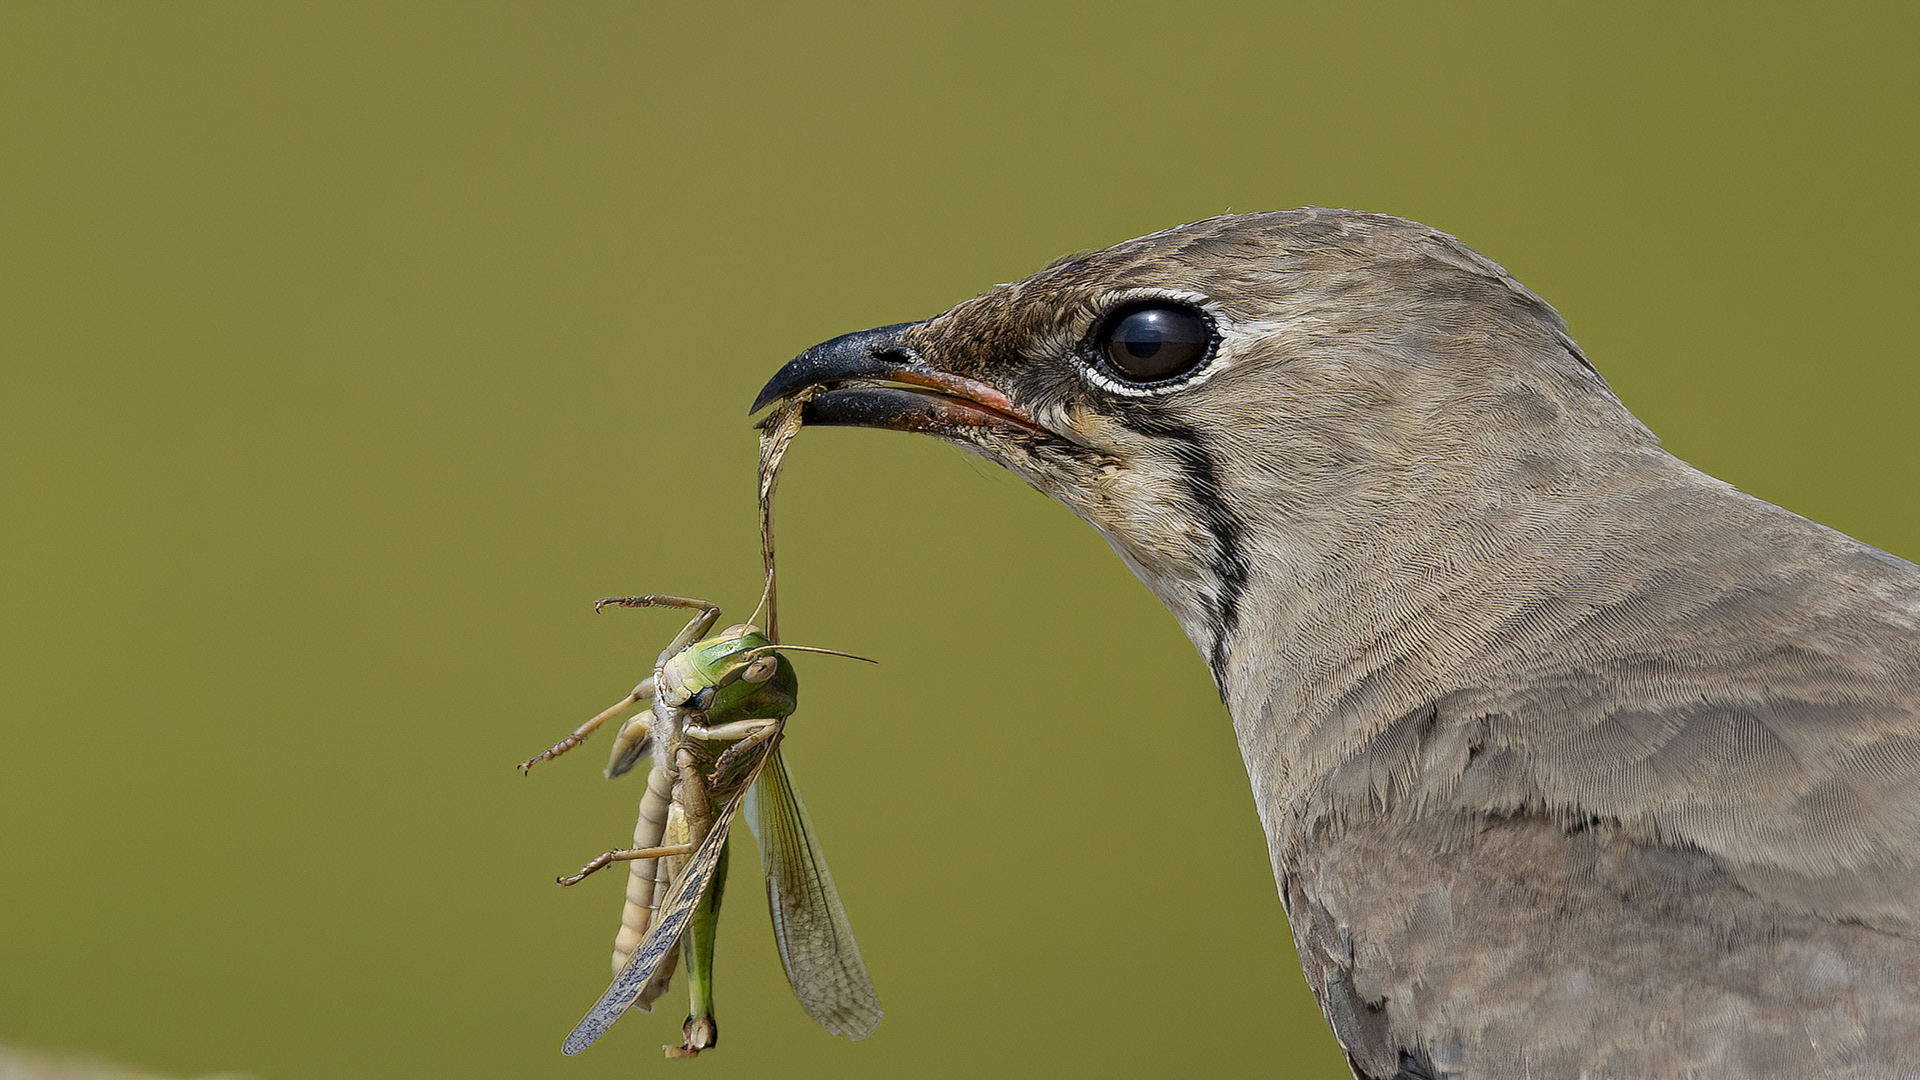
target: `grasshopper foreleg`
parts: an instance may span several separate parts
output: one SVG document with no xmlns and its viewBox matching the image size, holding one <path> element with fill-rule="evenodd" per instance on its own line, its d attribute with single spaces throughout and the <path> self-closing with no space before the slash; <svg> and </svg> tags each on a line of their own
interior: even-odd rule
<svg viewBox="0 0 1920 1080">
<path fill-rule="evenodd" d="M 707 635 L 721 615 L 721 607 L 704 600 L 660 594 L 648 594 L 642 596 L 601 598 L 595 601 L 595 612 L 609 605 L 624 607 L 673 607 L 693 609 L 699 611 L 661 655 L 661 661 L 677 654 Z"/>
<path fill-rule="evenodd" d="M 606 722 L 638 703 L 649 700 L 654 696 L 655 679 L 650 677 L 637 686 L 628 696 L 584 723 L 571 734 L 542 753 L 519 764 L 519 768 L 525 776 L 533 764 L 559 756 L 580 745 L 596 730 Z M 632 725 L 631 721 L 622 731 L 620 736 L 625 740 Z"/>
<path fill-rule="evenodd" d="M 748 733 L 720 754 L 709 771 L 716 780 L 725 777 L 738 762 L 778 737 L 784 726 L 784 720 L 755 720 L 736 723 L 761 725 Z M 737 726 L 730 724 L 720 726 L 725 728 Z"/>
<path fill-rule="evenodd" d="M 694 844 L 678 844 L 644 848 L 622 849 L 605 852 L 588 863 L 575 875 L 556 879 L 558 883 L 564 886 L 574 885 L 594 873 L 616 862 L 647 860 L 689 855 L 697 848 Z"/>
<path fill-rule="evenodd" d="M 644 757 L 651 752 L 653 744 L 654 725 L 651 713 L 642 713 L 629 718 L 616 735 L 611 750 L 608 763 L 603 774 L 608 779 L 614 779 L 630 771 Z"/>
<path fill-rule="evenodd" d="M 780 720 L 763 718 L 751 718 L 708 727 L 691 723 L 685 726 L 686 737 L 706 742 L 733 742 L 759 734 L 769 727 L 779 724 Z"/>
</svg>

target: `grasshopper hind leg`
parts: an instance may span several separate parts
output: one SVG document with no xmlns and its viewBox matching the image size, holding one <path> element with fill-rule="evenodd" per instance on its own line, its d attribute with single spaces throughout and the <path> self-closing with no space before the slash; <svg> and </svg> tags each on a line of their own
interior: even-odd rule
<svg viewBox="0 0 1920 1080">
<path fill-rule="evenodd" d="M 690 1012 L 683 1025 L 683 1045 L 663 1047 L 668 1058 L 690 1058 L 717 1045 L 718 1028 L 713 999 L 713 968 L 718 921 L 725 885 L 730 849 L 730 843 L 722 847 L 709 889 L 699 904 L 682 941 L 690 999 Z"/>
</svg>

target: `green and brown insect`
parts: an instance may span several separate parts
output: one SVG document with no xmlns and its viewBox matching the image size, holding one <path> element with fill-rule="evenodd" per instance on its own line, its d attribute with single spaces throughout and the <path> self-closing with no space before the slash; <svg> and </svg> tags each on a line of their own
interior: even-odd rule
<svg viewBox="0 0 1920 1080">
<path fill-rule="evenodd" d="M 728 830 L 742 808 L 759 845 L 777 943 L 788 980 L 805 1011 L 827 1031 L 856 1040 L 870 1034 L 883 1015 L 825 860 L 779 746 L 797 702 L 798 676 L 781 650 L 848 654 L 776 643 L 750 622 L 709 635 L 722 610 L 707 601 L 663 595 L 602 599 L 595 606 L 690 608 L 697 612 L 657 660 L 653 676 L 543 754 L 522 764 L 523 770 L 581 744 L 594 730 L 638 704 L 648 708 L 622 724 L 605 774 L 610 778 L 629 772 L 645 756 L 653 758 L 632 848 L 603 853 L 562 884 L 572 884 L 617 861 L 631 864 L 626 902 L 614 953 L 615 980 L 563 1045 L 570 1056 L 595 1041 L 628 1008 L 647 1009 L 667 987 L 677 958 L 685 957 L 691 1002 L 682 1046 L 666 1048 L 670 1057 L 692 1057 L 717 1043 L 712 994 L 713 947 L 727 867 Z"/>
</svg>

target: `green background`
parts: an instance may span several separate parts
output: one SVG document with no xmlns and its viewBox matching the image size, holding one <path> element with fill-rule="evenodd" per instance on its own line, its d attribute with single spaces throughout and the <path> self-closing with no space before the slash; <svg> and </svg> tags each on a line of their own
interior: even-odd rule
<svg viewBox="0 0 1920 1080">
<path fill-rule="evenodd" d="M 0 520 L 5 666 L 0 773 L 0 1042 L 186 1074 L 230 1069 L 272 1080 L 353 1076 L 707 1076 L 1344 1075 L 1296 967 L 1230 729 L 1198 657 L 1090 529 L 1005 475 L 935 442 L 875 431 L 815 431 L 797 441 L 781 494 L 787 637 L 880 657 L 880 668 L 800 657 L 808 689 L 788 746 L 890 1015 L 867 1043 L 834 1041 L 806 1022 L 781 980 L 749 858 L 738 862 L 720 954 L 722 1049 L 691 1066 L 658 1060 L 678 1032 L 679 996 L 570 1061 L 557 1044 L 604 985 L 620 887 L 614 874 L 564 892 L 551 879 L 630 834 L 637 784 L 600 781 L 601 745 L 520 778 L 511 767 L 631 687 L 678 621 L 668 612 L 590 613 L 591 597 L 653 589 L 715 598 L 742 615 L 758 591 L 747 402 L 782 360 L 835 333 L 925 316 L 1064 254 L 1216 213 L 1320 204 L 1401 213 L 1456 233 L 1555 303 L 1624 399 L 1681 455 L 1740 486 L 1910 557 L 1920 553 L 1914 375 L 1916 44 L 1911 5 L 1438 4 L 108 4 L 17 0 L 0 17 Z"/>
</svg>

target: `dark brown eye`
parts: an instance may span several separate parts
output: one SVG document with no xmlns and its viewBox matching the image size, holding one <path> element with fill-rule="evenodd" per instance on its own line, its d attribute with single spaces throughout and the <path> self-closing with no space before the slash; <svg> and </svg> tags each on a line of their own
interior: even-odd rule
<svg viewBox="0 0 1920 1080">
<path fill-rule="evenodd" d="M 1114 375 L 1130 383 L 1155 383 L 1175 379 L 1195 369 L 1208 357 L 1213 341 L 1212 326 L 1205 316 L 1190 308 L 1164 302 L 1150 302 L 1123 307 L 1109 316 L 1096 335 L 1096 345 Z"/>
</svg>

